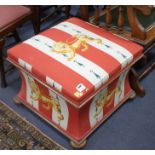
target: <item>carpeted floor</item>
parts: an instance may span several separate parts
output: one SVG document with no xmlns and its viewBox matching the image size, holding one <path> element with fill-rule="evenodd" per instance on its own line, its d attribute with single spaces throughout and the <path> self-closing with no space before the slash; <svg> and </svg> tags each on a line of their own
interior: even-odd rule
<svg viewBox="0 0 155 155">
<path fill-rule="evenodd" d="M 146 95 L 143 99 L 138 97 L 131 101 L 126 102 L 120 109 L 116 112 L 101 126 L 89 137 L 87 145 L 84 149 L 155 149 L 155 94 L 154 96 L 155 88 L 155 71 L 152 71 L 148 76 L 143 79 L 142 83 L 144 86 L 146 91 Z M 7 76 L 8 87 L 4 89 L 0 89 L 0 97 L 8 106 L 12 108 L 18 113 L 29 121 L 38 128 L 44 133 L 51 138 L 61 145 L 68 149 L 72 149 L 69 144 L 69 140 L 62 135 L 49 125 L 22 105 L 18 105 L 14 104 L 12 98 L 16 95 L 20 88 L 20 80 L 19 75 L 17 71 L 11 71 Z M 31 24 L 28 23 L 18 30 L 18 31 L 23 40 L 24 40 L 34 35 Z M 51 21 L 47 22 L 42 25 L 42 29 L 54 25 L 64 19 L 64 18 L 60 16 L 55 18 Z M 6 45 L 7 49 L 14 41 L 13 39 L 9 39 Z M 155 58 L 155 53 L 150 57 L 154 56 Z M 152 54 L 153 52 L 155 49 L 152 49 Z"/>
<path fill-rule="evenodd" d="M 0 101 L 0 149 L 5 150 L 61 150 L 64 148 L 62 147 L 51 139 L 49 138 L 30 123 L 24 118 L 19 115 L 14 111 L 7 106 L 4 102 Z"/>
</svg>

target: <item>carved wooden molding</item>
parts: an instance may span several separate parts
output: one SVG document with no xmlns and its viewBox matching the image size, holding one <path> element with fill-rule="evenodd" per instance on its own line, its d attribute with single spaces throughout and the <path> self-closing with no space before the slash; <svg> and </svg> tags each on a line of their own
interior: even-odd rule
<svg viewBox="0 0 155 155">
<path fill-rule="evenodd" d="M 81 18 L 85 20 L 85 21 L 89 21 L 94 24 L 99 25 L 102 27 L 106 27 L 107 28 L 114 33 L 118 34 L 127 39 L 130 40 L 134 41 L 140 44 L 145 46 L 149 46 L 154 40 L 155 42 L 155 24 L 153 24 L 149 27 L 146 30 L 140 22 L 137 16 L 137 12 L 139 11 L 140 12 L 146 16 L 150 15 L 155 8 L 152 6 L 137 6 L 139 5 L 133 6 L 131 5 L 125 6 L 127 10 L 127 18 L 129 25 L 131 29 L 131 32 L 128 31 L 124 29 L 124 19 L 125 21 L 124 12 L 124 7 L 120 5 L 121 6 L 106 6 L 106 9 L 102 10 L 98 8 L 95 9 L 97 9 L 94 15 L 89 18 L 88 5 L 82 5 L 81 7 L 80 5 L 81 14 Z M 114 9 L 115 9 L 118 8 L 118 16 L 116 20 L 117 20 L 117 27 L 112 25 L 112 23 L 113 17 L 112 19 L 113 14 L 112 13 Z M 105 18 L 105 23 L 101 23 L 103 22 L 102 20 L 100 24 L 99 22 L 100 22 L 99 18 L 102 16 L 106 17 Z"/>
<path fill-rule="evenodd" d="M 146 30 L 142 25 L 137 17 L 137 10 L 138 10 L 144 14 L 145 15 L 150 15 L 152 11 L 152 7 L 150 6 L 127 6 L 127 11 L 128 21 L 130 25 L 131 29 L 131 36 L 142 40 L 145 40 L 147 36 L 146 34 Z"/>
<path fill-rule="evenodd" d="M 137 5 L 135 6 L 131 6 L 134 8 L 140 11 L 145 15 L 150 15 L 153 9 L 153 6 L 143 5 Z"/>
</svg>

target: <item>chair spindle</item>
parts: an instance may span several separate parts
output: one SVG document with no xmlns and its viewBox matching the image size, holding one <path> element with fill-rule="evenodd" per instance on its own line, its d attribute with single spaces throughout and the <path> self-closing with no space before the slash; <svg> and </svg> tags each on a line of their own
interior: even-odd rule
<svg viewBox="0 0 155 155">
<path fill-rule="evenodd" d="M 98 6 L 95 8 L 95 21 L 94 21 L 96 25 L 99 25 L 100 12 L 100 10 Z"/>
<path fill-rule="evenodd" d="M 117 11 L 119 11 L 118 18 L 118 29 L 119 33 L 121 33 L 123 29 L 124 25 L 124 21 L 123 8 L 122 6 L 119 6 L 119 10 Z"/>
<path fill-rule="evenodd" d="M 111 27 L 112 21 L 112 14 L 110 6 L 107 6 L 106 9 L 106 18 L 105 16 L 106 20 L 105 18 L 106 27 L 109 29 Z"/>
</svg>

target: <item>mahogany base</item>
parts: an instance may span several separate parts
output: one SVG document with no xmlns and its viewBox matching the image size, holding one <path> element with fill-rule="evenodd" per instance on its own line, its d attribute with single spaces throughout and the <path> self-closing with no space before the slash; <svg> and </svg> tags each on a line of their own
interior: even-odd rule
<svg viewBox="0 0 155 155">
<path fill-rule="evenodd" d="M 87 143 L 87 142 L 86 138 L 82 143 L 78 143 L 71 140 L 70 142 L 71 146 L 75 149 L 81 149 L 85 147 Z"/>
<path fill-rule="evenodd" d="M 136 94 L 134 90 L 129 98 L 131 100 L 133 100 L 136 96 Z"/>
</svg>

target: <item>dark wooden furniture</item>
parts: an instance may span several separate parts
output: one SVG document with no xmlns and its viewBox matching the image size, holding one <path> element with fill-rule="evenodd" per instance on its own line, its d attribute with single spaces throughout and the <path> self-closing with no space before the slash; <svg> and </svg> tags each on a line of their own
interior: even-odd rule
<svg viewBox="0 0 155 155">
<path fill-rule="evenodd" d="M 2 53 L 5 42 L 5 39 L 8 34 L 13 33 L 15 37 L 18 42 L 20 41 L 20 39 L 17 33 L 16 28 L 20 26 L 24 23 L 28 21 L 29 20 L 31 20 L 33 24 L 35 33 L 38 33 L 38 31 L 34 23 L 33 13 L 30 8 L 29 8 L 22 6 L 0 6 L 0 79 L 1 87 L 6 87 L 6 83 L 4 67 L 4 60 L 3 53 Z"/>
<path fill-rule="evenodd" d="M 147 57 L 147 52 L 154 46 L 155 36 L 155 24 L 153 21 L 152 24 L 147 24 L 148 22 L 144 23 L 143 19 L 144 17 L 147 21 L 154 9 L 153 6 L 106 6 L 105 9 L 100 9 L 97 5 L 93 16 L 89 16 L 89 6 L 85 5 L 81 5 L 80 7 L 81 17 L 82 19 L 100 27 L 104 28 L 119 36 L 124 38 L 135 42 L 142 45 L 145 49 L 144 56 L 142 59 L 143 62 L 145 62 Z M 139 96 L 144 96 L 145 92 L 142 86 L 140 85 L 139 80 L 140 79 L 146 75 L 151 69 L 155 67 L 155 63 L 154 63 L 138 74 L 133 67 L 131 70 L 130 77 L 131 81 L 134 81 L 134 84 L 132 86 L 133 88 Z M 138 18 L 142 17 L 141 20 Z"/>
<path fill-rule="evenodd" d="M 106 6 L 105 10 L 100 10 L 97 6 L 96 8 L 95 15 L 90 17 L 89 16 L 89 11 L 88 6 L 81 6 L 81 18 L 99 26 L 107 28 L 108 30 L 120 35 L 121 36 L 125 38 L 136 42 L 146 47 L 150 45 L 155 39 L 154 34 L 155 36 L 155 25 L 153 20 L 151 24 L 151 22 L 154 18 L 155 16 L 155 12 L 153 15 L 154 7 L 152 6 Z"/>
<path fill-rule="evenodd" d="M 152 6 L 140 6 L 136 5 L 138 6 L 106 6 L 104 10 L 100 10 L 99 7 L 96 7 L 95 13 L 96 14 L 90 17 L 89 14 L 89 6 L 82 6 L 80 7 L 81 11 L 81 18 L 101 27 L 103 27 L 119 36 L 124 38 L 135 42 L 140 44 L 145 48 L 144 52 L 144 56 L 141 61 L 143 64 L 147 62 L 147 57 L 148 53 L 152 48 L 155 44 L 154 42 L 155 40 L 155 21 L 154 23 L 155 15 L 155 8 Z M 140 79 L 144 77 L 146 75 L 154 68 L 155 68 L 155 62 L 152 62 L 154 63 L 150 64 L 141 71 L 138 73 L 134 71 L 134 75 L 135 75 Z"/>
<path fill-rule="evenodd" d="M 54 16 L 54 15 L 62 13 L 64 13 L 67 19 L 70 15 L 70 7 L 72 6 L 66 5 L 61 6 L 53 5 L 48 5 L 44 6 L 38 5 L 34 5 L 36 6 L 26 6 L 30 8 L 31 8 L 31 9 L 33 13 L 33 17 L 34 21 L 37 31 L 41 32 L 39 31 L 41 31 L 40 27 L 42 23 L 53 18 Z"/>
<path fill-rule="evenodd" d="M 1 87 L 5 87 L 6 85 L 5 75 L 4 70 L 3 57 L 2 51 L 4 44 L 4 40 L 2 39 L 0 39 L 0 52 L 1 50 L 0 55 L 0 73 L 1 83 Z"/>
</svg>

